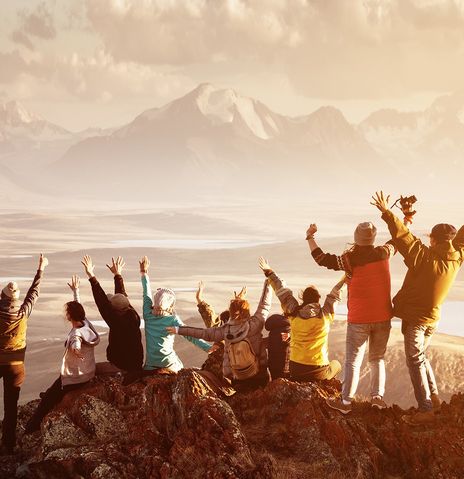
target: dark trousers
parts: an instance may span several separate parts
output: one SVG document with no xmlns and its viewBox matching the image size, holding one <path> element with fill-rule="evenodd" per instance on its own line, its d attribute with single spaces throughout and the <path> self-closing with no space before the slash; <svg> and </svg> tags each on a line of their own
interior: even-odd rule
<svg viewBox="0 0 464 479">
<path fill-rule="evenodd" d="M 78 389 L 88 383 L 88 382 L 76 384 L 72 384 L 63 386 L 61 381 L 61 377 L 58 378 L 47 390 L 43 395 L 41 400 L 36 410 L 26 425 L 26 432 L 32 432 L 38 430 L 43 419 L 57 404 L 59 404 L 67 392 Z"/>
<path fill-rule="evenodd" d="M 20 364 L 12 365 L 0 365 L 0 378 L 3 378 L 4 394 L 4 415 L 2 431 L 2 444 L 8 449 L 13 449 L 16 443 L 17 406 L 21 387 L 25 376 L 24 362 Z"/>
<path fill-rule="evenodd" d="M 261 368 L 257 374 L 251 378 L 240 380 L 233 379 L 232 384 L 233 388 L 238 392 L 248 392 L 256 389 L 260 387 L 264 387 L 268 384 L 270 380 L 270 376 L 267 368 Z"/>
<path fill-rule="evenodd" d="M 329 364 L 321 366 L 310 365 L 306 365 L 296 362 L 290 361 L 290 379 L 301 382 L 309 382 L 317 380 L 329 380 L 334 378 L 341 370 L 341 364 L 336 360 L 331 360 Z"/>
</svg>

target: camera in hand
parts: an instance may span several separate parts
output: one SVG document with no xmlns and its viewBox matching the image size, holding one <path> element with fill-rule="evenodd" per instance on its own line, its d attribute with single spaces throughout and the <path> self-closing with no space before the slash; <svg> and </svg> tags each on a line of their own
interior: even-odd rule
<svg viewBox="0 0 464 479">
<path fill-rule="evenodd" d="M 417 199 L 414 194 L 410 196 L 400 196 L 400 198 L 396 200 L 393 206 L 397 205 L 398 202 L 400 205 L 399 207 L 401 210 L 406 219 L 410 222 L 412 222 L 412 218 L 416 213 L 415 209 L 414 211 L 413 209 L 413 205 L 417 202 Z"/>
</svg>

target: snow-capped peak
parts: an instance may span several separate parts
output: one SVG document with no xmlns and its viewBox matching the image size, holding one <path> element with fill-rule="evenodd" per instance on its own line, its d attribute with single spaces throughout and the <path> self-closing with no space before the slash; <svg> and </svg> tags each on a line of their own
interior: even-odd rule
<svg viewBox="0 0 464 479">
<path fill-rule="evenodd" d="M 2 124 L 13 126 L 20 126 L 18 125 L 28 124 L 39 121 L 44 121 L 41 117 L 27 110 L 22 104 L 14 100 L 0 105 L 0 120 Z"/>
</svg>

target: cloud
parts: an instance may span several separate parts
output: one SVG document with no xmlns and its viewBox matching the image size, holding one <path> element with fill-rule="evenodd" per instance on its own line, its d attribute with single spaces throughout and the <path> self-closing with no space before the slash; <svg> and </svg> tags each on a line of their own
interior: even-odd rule
<svg viewBox="0 0 464 479">
<path fill-rule="evenodd" d="M 25 9 L 18 11 L 19 25 L 17 29 L 13 31 L 10 38 L 16 43 L 21 44 L 32 50 L 35 48 L 30 38 L 31 36 L 37 38 L 47 40 L 51 40 L 55 38 L 57 34 L 54 23 L 54 20 L 52 15 L 48 9 L 48 5 L 44 2 L 37 4 L 33 10 L 27 10 Z"/>
</svg>

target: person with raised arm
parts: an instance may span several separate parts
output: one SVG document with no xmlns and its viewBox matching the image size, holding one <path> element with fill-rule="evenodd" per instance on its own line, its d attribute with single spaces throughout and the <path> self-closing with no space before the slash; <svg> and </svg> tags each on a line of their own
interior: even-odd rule
<svg viewBox="0 0 464 479">
<path fill-rule="evenodd" d="M 391 241 L 381 246 L 374 247 L 377 229 L 370 221 L 359 224 L 354 231 L 354 246 L 340 255 L 324 253 L 315 240 L 317 225 L 312 223 L 305 234 L 312 256 L 318 265 L 334 270 L 345 272 L 348 292 L 348 311 L 343 385 L 341 397 L 327 398 L 326 403 L 332 408 L 345 414 L 350 413 L 360 378 L 360 371 L 366 347 L 369 343 L 368 358 L 371 382 L 370 399 L 371 405 L 380 409 L 388 407 L 384 400 L 386 373 L 384 359 L 391 328 L 392 309 L 391 298 L 391 283 L 389 265 L 389 259 L 397 252 Z"/>
<path fill-rule="evenodd" d="M 145 321 L 146 353 L 146 358 L 144 368 L 145 370 L 154 372 L 158 369 L 165 368 L 177 372 L 183 368 L 183 364 L 174 349 L 174 336 L 168 333 L 166 328 L 171 327 L 182 327 L 184 324 L 174 311 L 176 297 L 174 291 L 168 288 L 158 288 L 152 296 L 152 293 L 148 271 L 150 264 L 148 257 L 144 256 L 139 262 L 143 292 L 143 317 Z M 204 351 L 208 352 L 212 349 L 210 344 L 205 341 L 191 337 L 185 338 Z"/>
<path fill-rule="evenodd" d="M 430 235 L 430 246 L 423 244 L 421 240 L 413 235 L 404 223 L 391 212 L 388 202 L 390 197 L 380 191 L 373 196 L 371 204 L 378 208 L 389 229 L 393 242 L 399 253 L 403 256 L 407 271 L 401 288 L 393 299 L 393 314 L 402 320 L 406 360 L 419 411 L 414 415 L 404 415 L 402 420 L 411 425 L 429 424 L 435 422 L 434 409 L 439 410 L 441 404 L 433 370 L 427 358 L 427 350 L 440 318 L 441 307 L 464 261 L 464 226 L 457 232 L 453 225 L 442 223 L 433 226 Z"/>
<path fill-rule="evenodd" d="M 67 392 L 81 388 L 95 376 L 95 363 L 94 348 L 100 341 L 98 333 L 86 317 L 84 307 L 80 304 L 79 291 L 80 279 L 75 274 L 68 285 L 73 293 L 73 300 L 65 304 L 65 317 L 72 327 L 65 342 L 65 350 L 62 360 L 60 375 L 41 397 L 41 401 L 26 425 L 25 432 L 29 434 L 39 430 L 43 419 L 63 398 Z"/>
<path fill-rule="evenodd" d="M 123 384 L 127 385 L 141 376 L 143 365 L 143 348 L 140 327 L 140 316 L 130 303 L 125 288 L 122 274 L 125 264 L 124 259 L 120 256 L 113 258 L 111 265 L 106 265 L 114 277 L 114 294 L 106 294 L 93 272 L 95 268 L 92 259 L 89 255 L 85 255 L 82 262 L 90 283 L 94 299 L 101 316 L 109 327 L 108 346 L 106 352 L 108 363 L 97 363 L 97 374 L 112 374 L 120 372 L 124 375 Z"/>
<path fill-rule="evenodd" d="M 10 282 L 2 289 L 0 297 L 0 378 L 3 378 L 4 396 L 4 416 L 2 426 L 2 439 L 1 454 L 13 454 L 16 441 L 17 407 L 21 386 L 24 380 L 25 374 L 24 364 L 26 347 L 26 336 L 27 322 L 39 295 L 39 287 L 45 268 L 48 264 L 48 259 L 40 253 L 38 269 L 23 302 L 19 301 L 20 291 L 16 282 Z"/>
<path fill-rule="evenodd" d="M 324 301 L 322 306 L 320 302 L 321 295 L 315 286 L 308 286 L 301 294 L 301 305 L 291 291 L 272 269 L 267 261 L 262 256 L 259 261 L 259 265 L 275 292 L 280 301 L 283 312 L 290 322 L 290 356 L 289 367 L 290 379 L 303 382 L 316 380 L 333 379 L 341 370 L 341 364 L 336 360 L 329 360 L 328 343 L 328 334 L 335 315 L 335 306 L 341 299 L 341 290 L 345 283 L 345 276 L 335 285 Z"/>
<path fill-rule="evenodd" d="M 266 349 L 263 344 L 262 334 L 266 318 L 268 317 L 272 299 L 272 290 L 266 279 L 259 304 L 254 314 L 250 314 L 250 304 L 245 298 L 247 292 L 245 287 L 231 300 L 229 308 L 230 320 L 222 326 L 209 328 L 179 327 L 167 327 L 168 332 L 185 336 L 190 336 L 216 342 L 224 340 L 223 376 L 229 380 L 237 391 L 245 391 L 266 385 L 269 381 L 269 373 L 267 369 L 267 358 Z"/>
</svg>

